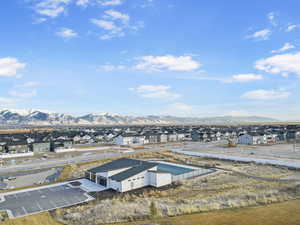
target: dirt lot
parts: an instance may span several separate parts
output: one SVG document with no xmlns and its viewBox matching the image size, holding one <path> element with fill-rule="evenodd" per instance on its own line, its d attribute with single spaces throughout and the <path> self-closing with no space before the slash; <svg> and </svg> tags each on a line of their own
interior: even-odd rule
<svg viewBox="0 0 300 225">
<path fill-rule="evenodd" d="M 225 145 L 227 144 L 219 143 L 205 143 L 207 144 L 199 143 L 187 143 L 180 146 L 184 150 L 198 152 L 216 154 L 223 154 L 236 156 L 251 157 L 259 158 L 272 159 L 290 161 L 300 161 L 300 150 L 294 149 L 294 144 L 289 144 L 263 145 L 256 146 L 248 145 L 239 145 L 236 147 L 230 148 Z"/>
<path fill-rule="evenodd" d="M 235 163 L 218 160 L 211 160 L 175 154 L 170 152 L 163 152 L 161 153 L 142 153 L 134 156 L 138 158 L 151 159 L 160 159 L 180 163 L 184 162 L 202 166 L 218 168 L 218 172 L 210 175 L 187 180 L 169 188 L 164 188 L 158 189 L 152 188 L 148 188 L 128 193 L 110 195 L 106 198 L 102 196 L 98 200 L 88 204 L 64 209 L 56 210 L 55 217 L 63 223 L 76 225 L 83 224 L 89 225 L 122 222 L 155 217 L 167 217 L 221 209 L 227 209 L 279 202 L 295 199 L 300 197 L 300 181 L 294 178 L 300 175 L 300 171 L 290 170 L 278 167 L 239 163 Z M 94 166 L 100 163 L 100 162 L 94 164 L 78 165 L 72 169 L 71 174 L 79 174 L 86 169 Z M 155 208 L 155 215 L 153 215 L 153 204 Z"/>
</svg>

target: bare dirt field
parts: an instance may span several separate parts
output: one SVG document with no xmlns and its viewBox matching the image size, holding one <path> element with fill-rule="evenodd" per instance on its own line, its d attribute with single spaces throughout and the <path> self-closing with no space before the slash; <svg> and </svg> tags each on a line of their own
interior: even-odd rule
<svg viewBox="0 0 300 225">
<path fill-rule="evenodd" d="M 272 159 L 288 161 L 293 161 L 300 162 L 300 150 L 294 149 L 294 144 L 289 144 L 263 145 L 239 145 L 236 147 L 228 147 L 223 143 L 215 143 L 210 143 L 206 144 L 200 143 L 189 143 L 183 144 L 178 148 L 188 151 L 207 153 L 216 154 L 223 154 L 235 156 L 250 157 L 257 158 Z"/>
</svg>

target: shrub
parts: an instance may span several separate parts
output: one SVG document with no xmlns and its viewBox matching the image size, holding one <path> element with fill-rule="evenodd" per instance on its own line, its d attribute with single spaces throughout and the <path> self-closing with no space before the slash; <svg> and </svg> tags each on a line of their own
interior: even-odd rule
<svg viewBox="0 0 300 225">
<path fill-rule="evenodd" d="M 152 200 L 150 206 L 150 217 L 153 219 L 158 217 L 158 209 L 157 209 L 155 204 Z"/>
</svg>

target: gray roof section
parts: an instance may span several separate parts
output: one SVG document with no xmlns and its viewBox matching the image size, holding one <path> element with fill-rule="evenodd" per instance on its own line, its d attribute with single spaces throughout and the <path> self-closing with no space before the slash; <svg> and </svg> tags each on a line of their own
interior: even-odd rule
<svg viewBox="0 0 300 225">
<path fill-rule="evenodd" d="M 154 163 L 139 161 L 143 163 L 142 164 L 129 169 L 114 175 L 109 178 L 111 179 L 119 182 L 125 180 L 129 178 L 146 170 L 148 170 L 156 166 L 158 166 L 158 164 Z"/>
<path fill-rule="evenodd" d="M 148 163 L 148 162 L 137 160 L 126 158 L 120 158 L 122 159 L 115 160 L 97 167 L 93 168 L 87 171 L 94 173 L 97 173 L 110 171 L 115 170 L 132 167 L 144 164 L 144 163 Z"/>
</svg>

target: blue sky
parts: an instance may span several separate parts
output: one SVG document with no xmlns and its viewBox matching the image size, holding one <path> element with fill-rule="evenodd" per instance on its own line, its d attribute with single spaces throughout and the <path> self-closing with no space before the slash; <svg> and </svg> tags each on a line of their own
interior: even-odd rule
<svg viewBox="0 0 300 225">
<path fill-rule="evenodd" d="M 288 120 L 300 120 L 300 16 L 299 12 L 300 4 L 299 0 L 270 0 L 266 1 L 214 0 L 208 1 L 184 0 L 12 0 L 1 2 L 0 13 L 0 108 L 21 109 L 40 109 L 77 115 L 104 112 L 135 115 L 164 114 L 182 116 L 219 116 L 223 115 L 246 116 L 252 115 L 265 116 Z"/>
</svg>

